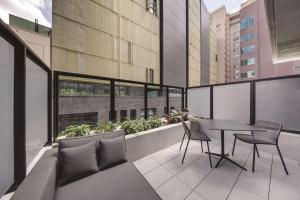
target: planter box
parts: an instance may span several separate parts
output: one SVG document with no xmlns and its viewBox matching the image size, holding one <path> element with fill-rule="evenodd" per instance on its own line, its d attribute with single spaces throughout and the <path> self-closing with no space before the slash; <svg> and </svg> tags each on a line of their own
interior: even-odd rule
<svg viewBox="0 0 300 200">
<path fill-rule="evenodd" d="M 183 136 L 184 130 L 181 123 L 176 123 L 178 124 L 174 124 L 165 126 L 134 134 L 126 135 L 126 144 L 127 156 L 129 160 L 133 162 L 139 159 L 151 154 L 168 147 L 181 141 L 181 140 Z"/>
</svg>

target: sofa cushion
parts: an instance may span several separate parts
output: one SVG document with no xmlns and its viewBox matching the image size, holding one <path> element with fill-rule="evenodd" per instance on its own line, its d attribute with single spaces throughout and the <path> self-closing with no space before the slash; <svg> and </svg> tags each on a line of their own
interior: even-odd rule
<svg viewBox="0 0 300 200">
<path fill-rule="evenodd" d="M 95 135 L 91 136 L 85 136 L 73 138 L 60 140 L 59 143 L 58 148 L 59 146 L 59 153 L 62 149 L 66 148 L 75 147 L 83 145 L 88 143 L 92 141 L 96 141 L 97 153 L 97 158 L 101 157 L 99 156 L 100 154 L 99 141 L 102 139 L 107 139 L 116 137 L 125 135 L 123 130 L 118 130 L 120 131 L 111 132 L 111 133 Z M 100 167 L 100 160 L 98 159 L 98 164 Z"/>
<path fill-rule="evenodd" d="M 127 161 L 126 159 L 125 146 L 125 139 L 124 134 L 123 136 L 119 136 L 114 138 L 108 139 L 101 139 L 100 142 L 100 168 L 101 170 Z"/>
<path fill-rule="evenodd" d="M 57 200 L 103 200 L 116 200 L 120 199 L 125 200 L 143 200 L 141 199 L 162 200 L 159 196 L 145 179 L 142 174 L 138 171 L 132 163 L 128 162 L 116 166 L 96 173 L 92 175 L 61 187 L 57 188 L 55 198 Z"/>
<path fill-rule="evenodd" d="M 59 166 L 59 180 L 58 184 L 63 185 L 73 181 L 79 179 L 96 172 L 99 170 L 97 162 L 96 151 L 96 142 L 94 141 L 87 144 L 80 146 L 61 149 L 60 153 Z"/>
</svg>

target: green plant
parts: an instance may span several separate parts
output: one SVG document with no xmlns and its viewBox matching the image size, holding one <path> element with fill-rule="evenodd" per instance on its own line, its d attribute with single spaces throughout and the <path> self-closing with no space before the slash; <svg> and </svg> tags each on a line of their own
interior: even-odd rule
<svg viewBox="0 0 300 200">
<path fill-rule="evenodd" d="M 75 137 L 82 136 L 90 135 L 91 130 L 91 126 L 89 125 L 83 124 L 85 125 L 74 125 L 68 126 L 65 130 L 61 132 L 60 136 L 66 136 L 67 138 L 71 138 Z"/>
<path fill-rule="evenodd" d="M 155 128 L 160 127 L 162 124 L 160 118 L 156 116 L 152 116 L 147 120 L 143 119 L 129 120 L 124 121 L 121 125 L 121 129 L 123 129 L 127 135 L 128 134 L 136 133 L 140 132 Z"/>
<path fill-rule="evenodd" d="M 151 116 L 150 118 L 149 116 L 148 122 L 151 128 L 151 129 L 156 128 L 162 126 L 162 122 L 160 117 L 158 116 Z"/>
<path fill-rule="evenodd" d="M 115 130 L 116 130 L 116 129 L 119 125 L 120 124 L 116 123 L 109 121 L 111 122 L 102 122 L 97 124 L 93 129 L 94 130 L 97 132 L 105 133 L 106 132 L 111 132 Z"/>
</svg>

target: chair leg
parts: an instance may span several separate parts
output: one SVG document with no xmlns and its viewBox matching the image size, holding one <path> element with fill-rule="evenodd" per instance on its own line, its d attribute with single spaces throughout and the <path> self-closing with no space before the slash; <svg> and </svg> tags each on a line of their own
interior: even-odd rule
<svg viewBox="0 0 300 200">
<path fill-rule="evenodd" d="M 235 146 L 236 142 L 236 137 L 234 137 L 234 142 L 232 151 L 232 155 L 234 155 Z"/>
<path fill-rule="evenodd" d="M 210 164 L 211 169 L 212 167 L 211 154 L 210 153 L 209 142 L 207 140 L 207 146 L 209 158 Z"/>
<path fill-rule="evenodd" d="M 181 150 L 183 142 L 185 138 L 185 133 L 184 133 L 180 147 L 179 152 Z"/>
<path fill-rule="evenodd" d="M 186 154 L 190 140 L 189 138 L 188 140 L 184 154 L 182 161 L 182 165 L 183 164 Z"/>
<path fill-rule="evenodd" d="M 285 171 L 288 176 L 289 174 L 284 161 L 280 150 L 278 145 L 277 143 L 276 147 L 280 157 L 282 163 Z"/>
<path fill-rule="evenodd" d="M 203 154 L 203 146 L 202 141 L 200 141 L 201 143 L 201 150 Z"/>
<path fill-rule="evenodd" d="M 257 145 L 255 145 L 256 152 L 258 157 L 260 157 L 258 150 Z"/>
<path fill-rule="evenodd" d="M 256 171 L 255 170 L 255 155 L 256 151 L 255 153 L 256 149 L 255 146 L 256 146 L 254 143 L 253 148 L 253 157 L 252 168 L 252 172 Z"/>
</svg>

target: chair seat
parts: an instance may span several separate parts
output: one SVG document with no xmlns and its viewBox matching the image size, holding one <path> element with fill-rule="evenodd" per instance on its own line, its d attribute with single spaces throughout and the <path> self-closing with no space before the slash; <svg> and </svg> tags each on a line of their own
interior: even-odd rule
<svg viewBox="0 0 300 200">
<path fill-rule="evenodd" d="M 260 135 L 255 135 L 255 137 L 251 136 L 253 135 L 246 134 L 242 134 L 234 133 L 234 136 L 238 139 L 244 142 L 252 144 L 267 144 L 276 145 L 276 140 L 275 140 L 271 137 L 270 137 L 271 135 L 265 133 Z"/>
<path fill-rule="evenodd" d="M 195 131 L 191 131 L 191 135 L 190 139 L 193 140 L 209 141 L 211 141 L 211 139 L 204 133 L 203 132 L 201 133 Z"/>
</svg>

